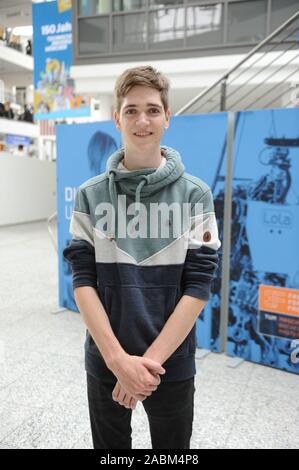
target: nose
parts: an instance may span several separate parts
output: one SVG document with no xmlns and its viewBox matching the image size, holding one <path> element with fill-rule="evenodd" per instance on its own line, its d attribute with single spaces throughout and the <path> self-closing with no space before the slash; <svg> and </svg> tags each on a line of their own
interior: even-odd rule
<svg viewBox="0 0 299 470">
<path fill-rule="evenodd" d="M 137 124 L 141 124 L 142 125 L 146 123 L 149 123 L 149 119 L 146 113 L 142 112 L 141 112 L 138 117 L 136 121 Z"/>
</svg>

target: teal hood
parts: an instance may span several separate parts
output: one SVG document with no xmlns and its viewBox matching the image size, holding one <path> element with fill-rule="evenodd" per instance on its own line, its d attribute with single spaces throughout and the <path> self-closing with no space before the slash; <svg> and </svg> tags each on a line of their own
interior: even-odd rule
<svg viewBox="0 0 299 470">
<path fill-rule="evenodd" d="M 124 157 L 124 148 L 119 149 L 108 158 L 106 174 L 109 179 L 109 192 L 114 209 L 117 211 L 117 195 L 116 182 L 120 185 L 121 191 L 125 194 L 135 197 L 135 202 L 139 203 L 142 198 L 146 198 L 159 191 L 165 186 L 174 182 L 184 173 L 185 169 L 182 163 L 180 155 L 176 150 L 162 145 L 161 152 L 166 159 L 165 165 L 159 168 L 147 168 L 128 172 L 124 172 L 118 169 L 118 165 Z"/>
</svg>

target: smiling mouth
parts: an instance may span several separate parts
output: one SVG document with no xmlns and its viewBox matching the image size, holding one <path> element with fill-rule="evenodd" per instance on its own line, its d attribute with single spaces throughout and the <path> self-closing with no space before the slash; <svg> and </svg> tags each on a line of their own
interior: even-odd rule
<svg viewBox="0 0 299 470">
<path fill-rule="evenodd" d="M 135 136 L 140 137 L 142 138 L 147 137 L 153 134 L 152 132 L 147 132 L 143 133 L 139 132 L 141 133 L 134 133 Z"/>
</svg>

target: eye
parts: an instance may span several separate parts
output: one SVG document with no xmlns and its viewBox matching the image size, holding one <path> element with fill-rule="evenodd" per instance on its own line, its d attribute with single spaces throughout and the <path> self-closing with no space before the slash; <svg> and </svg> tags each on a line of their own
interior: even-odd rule
<svg viewBox="0 0 299 470">
<path fill-rule="evenodd" d="M 127 114 L 131 114 L 132 111 L 132 113 L 136 110 L 132 109 L 129 109 L 124 113 Z"/>
<path fill-rule="evenodd" d="M 160 112 L 158 108 L 151 108 L 150 111 L 153 111 L 155 113 L 159 113 Z"/>
</svg>

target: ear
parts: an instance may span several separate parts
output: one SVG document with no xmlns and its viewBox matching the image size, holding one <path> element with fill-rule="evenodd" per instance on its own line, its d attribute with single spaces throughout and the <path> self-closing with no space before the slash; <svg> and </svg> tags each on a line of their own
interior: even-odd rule
<svg viewBox="0 0 299 470">
<path fill-rule="evenodd" d="M 118 130 L 121 130 L 120 125 L 120 118 L 119 114 L 116 109 L 114 109 L 113 114 L 113 119 Z"/>
<path fill-rule="evenodd" d="M 165 125 L 164 123 L 164 127 L 166 130 L 169 126 L 170 122 L 170 118 L 171 114 L 170 109 L 168 109 L 165 114 L 166 118 Z"/>
</svg>

